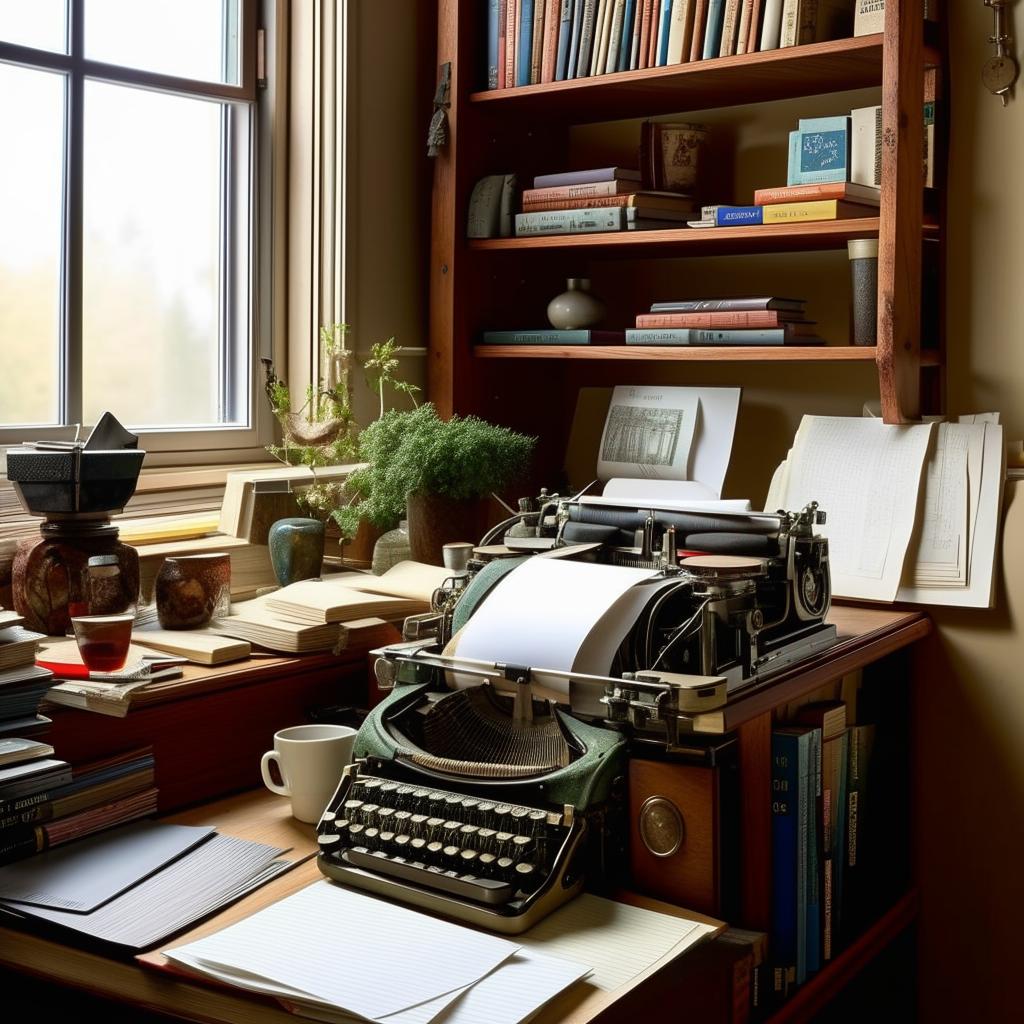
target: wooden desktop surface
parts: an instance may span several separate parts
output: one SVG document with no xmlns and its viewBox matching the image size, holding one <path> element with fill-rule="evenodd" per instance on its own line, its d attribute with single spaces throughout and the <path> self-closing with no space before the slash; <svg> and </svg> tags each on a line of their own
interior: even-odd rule
<svg viewBox="0 0 1024 1024">
<path fill-rule="evenodd" d="M 179 946 L 227 926 L 324 877 L 315 863 L 315 828 L 292 819 L 288 800 L 259 789 L 174 815 L 166 820 L 189 825 L 214 825 L 220 832 L 291 849 L 297 866 L 250 895 L 154 951 L 129 960 L 118 960 L 7 928 L 0 928 L 0 965 L 158 1012 L 197 1021 L 230 1024 L 292 1024 L 301 1019 L 281 1008 L 275 1001 L 186 976 L 163 956 L 163 949 Z M 604 1013 L 624 994 L 632 992 L 659 973 L 665 963 L 658 963 L 624 990 L 606 994 L 582 982 L 567 990 L 533 1019 L 540 1024 L 586 1024 Z M 713 919 L 625 891 L 616 897 L 627 903 L 723 927 Z M 338 933 L 324 937 L 324 941 L 338 943 L 338 957 L 345 956 L 345 943 L 359 940 L 339 927 Z M 631 997 L 629 1014 L 637 1009 Z M 396 957 L 396 971 L 401 969 L 400 957 Z"/>
<path fill-rule="evenodd" d="M 273 1002 L 167 973 L 166 962 L 159 950 L 130 961 L 121 961 L 5 928 L 0 928 L 0 965 L 157 1011 L 203 1022 L 293 1022 L 297 1019 Z M 743 732 L 757 718 L 820 685 L 918 640 L 930 631 L 930 620 L 920 612 L 837 604 L 829 617 L 839 630 L 839 640 L 831 650 L 730 701 L 730 711 Z M 189 824 L 211 824 L 230 834 L 293 849 L 291 855 L 303 863 L 172 942 L 175 946 L 225 926 L 323 877 L 315 864 L 314 828 L 292 819 L 288 800 L 255 790 L 173 815 L 169 820 Z M 610 1008 L 608 996 L 576 986 L 535 1018 L 542 1024 L 564 1021 L 580 1024 L 600 1018 L 635 1016 L 646 1005 L 657 1011 L 649 993 L 660 991 L 661 1000 L 682 998 L 679 992 L 657 986 L 674 973 L 666 970 Z M 621 899 L 699 920 L 699 915 L 632 894 L 622 894 Z M 339 957 L 344 955 L 342 932 L 324 941 L 339 941 Z"/>
</svg>

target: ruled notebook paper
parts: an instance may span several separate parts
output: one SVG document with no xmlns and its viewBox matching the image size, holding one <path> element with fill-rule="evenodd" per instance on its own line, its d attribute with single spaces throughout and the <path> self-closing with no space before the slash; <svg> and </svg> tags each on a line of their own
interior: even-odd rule
<svg viewBox="0 0 1024 1024">
<path fill-rule="evenodd" d="M 375 1021 L 446 996 L 451 1003 L 463 988 L 480 980 L 516 952 L 519 946 L 504 939 L 438 920 L 333 884 L 324 879 L 215 934 L 166 953 L 169 958 L 233 983 L 235 972 L 286 987 L 289 994 L 304 993 L 314 1001 Z M 422 1020 L 431 1021 L 441 1007 Z M 237 983 L 248 988 L 242 976 Z"/>
<path fill-rule="evenodd" d="M 587 963 L 593 970 L 586 981 L 604 991 L 612 991 L 630 982 L 668 955 L 679 953 L 716 930 L 712 925 L 631 906 L 588 894 L 582 894 L 519 937 L 525 951 Z"/>
</svg>

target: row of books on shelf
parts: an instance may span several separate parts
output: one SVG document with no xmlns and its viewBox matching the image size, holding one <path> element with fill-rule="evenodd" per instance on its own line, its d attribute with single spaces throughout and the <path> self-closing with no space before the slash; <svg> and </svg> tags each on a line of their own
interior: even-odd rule
<svg viewBox="0 0 1024 1024">
<path fill-rule="evenodd" d="M 501 89 L 705 60 L 882 31 L 884 0 L 488 0 L 486 31 L 486 88 Z"/>
<path fill-rule="evenodd" d="M 870 918 L 898 890 L 904 855 L 890 826 L 891 811 L 899 801 L 900 784 L 891 746 L 875 724 L 848 722 L 848 703 L 835 699 L 808 704 L 797 710 L 790 725 L 778 727 L 772 733 L 772 917 L 769 943 L 774 997 L 784 997 L 834 959 Z"/>
<path fill-rule="evenodd" d="M 731 298 L 697 299 L 653 303 L 648 313 L 637 315 L 634 328 L 619 331 L 587 329 L 492 330 L 483 332 L 480 342 L 485 345 L 594 345 L 745 346 L 820 345 L 825 343 L 816 333 L 814 322 L 805 317 L 805 300 L 781 297 L 740 296 Z"/>
</svg>

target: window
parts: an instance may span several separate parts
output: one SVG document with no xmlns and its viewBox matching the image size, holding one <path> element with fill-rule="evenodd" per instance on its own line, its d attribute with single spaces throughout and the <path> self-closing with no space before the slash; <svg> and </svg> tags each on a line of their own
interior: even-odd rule
<svg viewBox="0 0 1024 1024">
<path fill-rule="evenodd" d="M 0 5 L 0 396 L 0 445 L 33 436 L 68 436 L 74 424 L 91 424 L 107 408 L 133 429 L 145 431 L 147 449 L 251 449 L 259 445 L 253 298 L 256 206 L 255 3 L 250 0 L 1 0 Z"/>
</svg>

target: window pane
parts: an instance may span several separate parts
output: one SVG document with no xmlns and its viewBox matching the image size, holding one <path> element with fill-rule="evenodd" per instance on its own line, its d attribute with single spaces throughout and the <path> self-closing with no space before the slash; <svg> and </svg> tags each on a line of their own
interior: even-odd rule
<svg viewBox="0 0 1024 1024">
<path fill-rule="evenodd" d="M 62 247 L 62 181 L 64 98 L 64 76 L 0 63 L 0 137 L 8 142 L 0 166 L 0 425 L 52 424 L 58 422 L 61 251 Z"/>
<path fill-rule="evenodd" d="M 85 0 L 85 54 L 87 58 L 153 72 L 206 81 L 238 85 L 240 0 Z"/>
<path fill-rule="evenodd" d="M 0 0 L 0 41 L 58 52 L 66 52 L 65 0 Z"/>
<path fill-rule="evenodd" d="M 87 81 L 85 94 L 83 324 L 83 414 L 88 423 L 107 408 L 132 426 L 201 426 L 221 422 L 219 279 L 222 104 Z"/>
</svg>

